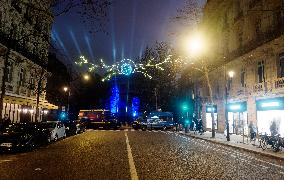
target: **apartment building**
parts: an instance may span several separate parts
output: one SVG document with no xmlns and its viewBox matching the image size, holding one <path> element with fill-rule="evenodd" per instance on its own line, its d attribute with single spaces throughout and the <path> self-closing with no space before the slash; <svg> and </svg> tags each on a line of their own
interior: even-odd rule
<svg viewBox="0 0 284 180">
<path fill-rule="evenodd" d="M 227 111 L 230 133 L 243 134 L 248 132 L 248 127 L 251 123 L 256 126 L 259 133 L 270 133 L 270 127 L 272 123 L 276 123 L 278 132 L 284 135 L 284 10 L 283 12 L 284 2 L 281 0 L 208 0 L 204 10 L 204 17 L 202 27 L 212 42 L 210 51 L 206 57 L 211 69 L 209 76 L 213 94 L 215 118 L 217 131 L 224 132 L 225 128 L 225 116 L 226 96 L 227 98 Z M 207 84 L 203 76 L 196 82 L 196 95 L 202 99 L 202 118 L 204 122 L 204 126 L 209 130 L 212 128 L 211 124 L 212 120 L 210 115 L 212 108 L 209 108 L 209 98 Z M 228 75 L 229 70 L 235 73 L 231 79 Z"/>
<path fill-rule="evenodd" d="M 47 102 L 45 96 L 45 89 L 49 73 L 46 70 L 48 58 L 49 39 L 50 37 L 51 25 L 53 21 L 53 17 L 50 11 L 48 1 L 41 1 L 37 0 L 29 1 L 7 0 L 0 1 L 0 83 L 0 87 L 3 85 L 2 78 L 4 74 L 4 69 L 7 68 L 7 75 L 5 81 L 6 91 L 4 101 L 2 114 L 8 114 L 12 122 L 21 122 L 41 120 L 44 115 L 48 113 L 48 109 L 56 109 L 57 107 Z M 39 101 L 38 105 L 39 109 L 39 117 L 35 118 L 37 102 L 37 96 L 39 96 Z M 6 59 L 8 63 L 4 63 Z"/>
</svg>

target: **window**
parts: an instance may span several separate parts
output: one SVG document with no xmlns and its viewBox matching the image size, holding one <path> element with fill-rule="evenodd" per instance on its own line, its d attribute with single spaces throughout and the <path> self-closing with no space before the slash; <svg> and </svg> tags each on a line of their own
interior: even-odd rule
<svg viewBox="0 0 284 180">
<path fill-rule="evenodd" d="M 19 74 L 19 85 L 22 86 L 24 85 L 24 70 L 25 69 L 21 68 Z"/>
<path fill-rule="evenodd" d="M 33 89 L 35 84 L 34 74 L 30 74 L 30 80 L 29 85 L 30 89 Z"/>
<path fill-rule="evenodd" d="M 264 66 L 264 61 L 260 61 L 259 63 L 258 61 L 257 72 L 257 82 L 260 83 L 265 82 L 265 74 L 264 69 L 265 71 Z"/>
<path fill-rule="evenodd" d="M 241 87 L 246 87 L 245 78 L 245 72 L 246 74 L 244 67 L 241 71 L 241 75 L 240 73 L 241 77 L 240 80 L 241 78 Z"/>
<path fill-rule="evenodd" d="M 12 66 L 10 65 L 8 65 L 7 70 L 7 75 L 6 82 L 11 82 L 12 80 Z"/>
<path fill-rule="evenodd" d="M 284 77 L 284 54 L 283 54 L 279 57 L 278 72 L 278 78 L 280 78 Z"/>
</svg>

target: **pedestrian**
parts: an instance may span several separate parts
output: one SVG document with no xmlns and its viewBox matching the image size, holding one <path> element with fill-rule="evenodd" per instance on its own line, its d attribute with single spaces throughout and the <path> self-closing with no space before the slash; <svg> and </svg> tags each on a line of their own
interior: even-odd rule
<svg viewBox="0 0 284 180">
<path fill-rule="evenodd" d="M 10 125 L 11 123 L 11 121 L 8 115 L 9 114 L 5 114 L 3 119 L 2 120 L 3 123 L 2 124 L 3 127 L 6 127 Z"/>
<path fill-rule="evenodd" d="M 251 121 L 249 125 L 250 133 L 250 141 L 255 141 L 256 139 L 256 127 L 255 126 Z"/>
</svg>

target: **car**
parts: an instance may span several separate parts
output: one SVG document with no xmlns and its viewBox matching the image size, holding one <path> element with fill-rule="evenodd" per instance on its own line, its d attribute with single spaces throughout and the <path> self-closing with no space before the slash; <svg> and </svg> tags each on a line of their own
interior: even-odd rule
<svg viewBox="0 0 284 180">
<path fill-rule="evenodd" d="M 19 123 L 17 124 L 11 124 L 4 129 L 0 135 L 0 149 L 2 152 L 7 151 L 15 151 L 32 150 L 41 145 L 49 143 L 48 142 L 49 133 L 48 129 L 41 128 L 39 124 L 37 123 Z"/>
<path fill-rule="evenodd" d="M 176 123 L 173 120 L 173 114 L 170 112 L 151 112 L 148 117 L 147 120 L 148 121 L 142 124 L 142 125 L 144 129 L 146 128 L 150 130 L 155 129 L 163 129 L 161 130 L 174 129 L 176 127 Z"/>
<path fill-rule="evenodd" d="M 59 139 L 64 138 L 66 137 L 66 133 L 64 124 L 62 122 L 58 121 L 45 121 L 47 122 L 42 122 L 42 126 L 48 129 L 50 133 L 49 139 L 50 143 L 52 141 L 57 141 Z"/>
<path fill-rule="evenodd" d="M 138 118 L 132 122 L 132 128 L 136 130 L 140 129 L 144 130 L 145 126 L 142 126 L 146 123 L 145 122 L 142 118 Z"/>
<path fill-rule="evenodd" d="M 63 123 L 65 127 L 66 135 L 69 136 L 76 135 L 78 132 L 77 127 L 77 123 L 75 121 L 71 121 L 71 120 L 69 121 L 65 121 L 61 122 Z"/>
<path fill-rule="evenodd" d="M 101 109 L 98 109 L 94 110 L 81 110 L 79 114 L 79 117 L 81 121 L 87 128 L 100 129 L 117 129 L 121 127 L 121 123 L 120 122 L 115 115 L 108 110 Z"/>
</svg>

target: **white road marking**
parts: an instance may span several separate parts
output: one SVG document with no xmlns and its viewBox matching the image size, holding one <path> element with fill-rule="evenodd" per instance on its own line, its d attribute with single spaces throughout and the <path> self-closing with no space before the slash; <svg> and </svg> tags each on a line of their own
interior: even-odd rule
<svg viewBox="0 0 284 180">
<path fill-rule="evenodd" d="M 126 141 L 128 156 L 129 164 L 130 168 L 131 180 L 138 180 L 138 177 L 134 162 L 132 154 L 131 149 L 129 142 L 129 141 L 126 131 L 125 133 Z"/>
<path fill-rule="evenodd" d="M 135 129 L 131 129 L 131 131 L 137 131 Z"/>
<path fill-rule="evenodd" d="M 123 131 L 128 131 L 130 129 L 126 129 Z"/>
</svg>

